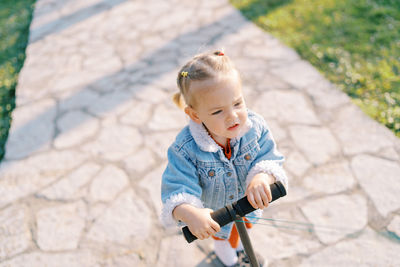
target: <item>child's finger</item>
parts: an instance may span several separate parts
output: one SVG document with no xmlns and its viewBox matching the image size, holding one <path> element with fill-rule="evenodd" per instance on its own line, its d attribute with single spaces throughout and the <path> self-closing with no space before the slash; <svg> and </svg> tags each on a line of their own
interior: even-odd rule
<svg viewBox="0 0 400 267">
<path fill-rule="evenodd" d="M 212 232 L 213 231 L 207 230 L 205 230 L 202 235 L 204 240 L 205 239 L 206 239 L 212 235 L 211 231 Z"/>
<path fill-rule="evenodd" d="M 212 228 L 210 228 L 208 232 L 208 236 L 209 235 L 208 237 L 215 235 L 216 233 L 216 231 Z"/>
<path fill-rule="evenodd" d="M 266 208 L 269 204 L 269 200 L 267 195 L 266 192 L 263 192 L 261 195 L 263 204 L 263 208 Z"/>
<path fill-rule="evenodd" d="M 269 185 L 265 185 L 265 186 L 264 190 L 266 194 L 268 199 L 268 203 L 272 201 L 272 196 L 271 191 Z"/>
<path fill-rule="evenodd" d="M 211 222 L 211 226 L 215 232 L 214 235 L 215 233 L 220 231 L 220 225 L 216 222 L 214 220 Z"/>
<path fill-rule="evenodd" d="M 259 192 L 256 192 L 254 198 L 257 205 L 257 208 L 262 209 L 264 205 L 262 198 Z"/>
<path fill-rule="evenodd" d="M 203 240 L 204 238 L 204 237 L 203 233 L 199 232 L 195 233 L 193 233 L 198 239 Z"/>
<path fill-rule="evenodd" d="M 249 202 L 253 208 L 258 209 L 257 205 L 254 199 L 254 197 L 252 193 L 248 193 L 247 198 Z"/>
</svg>

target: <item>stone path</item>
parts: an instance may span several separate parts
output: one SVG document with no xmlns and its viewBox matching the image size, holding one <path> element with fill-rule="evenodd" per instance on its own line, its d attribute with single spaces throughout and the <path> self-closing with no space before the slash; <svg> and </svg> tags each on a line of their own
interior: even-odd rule
<svg viewBox="0 0 400 267">
<path fill-rule="evenodd" d="M 158 219 L 160 208 L 160 176 L 166 164 L 166 149 L 187 121 L 183 113 L 172 105 L 171 96 L 176 90 L 175 77 L 179 66 L 195 53 L 213 48 L 224 47 L 242 72 L 248 106 L 265 116 L 272 129 L 280 149 L 287 158 L 285 167 L 291 179 L 289 195 L 275 203 L 265 211 L 265 218 L 305 222 L 320 226 L 335 226 L 335 232 L 318 226 L 314 231 L 298 231 L 299 224 L 288 228 L 259 225 L 251 232 L 254 248 L 267 258 L 270 266 L 400 266 L 400 197 L 400 141 L 388 130 L 367 117 L 342 93 L 329 83 L 308 63 L 300 59 L 296 53 L 245 19 L 225 0 L 194 1 L 188 0 L 85 1 L 37 0 L 25 65 L 20 75 L 15 109 L 5 158 L 0 166 L 0 266 L 211 266 L 211 240 L 186 244 L 178 229 L 163 230 Z"/>
</svg>

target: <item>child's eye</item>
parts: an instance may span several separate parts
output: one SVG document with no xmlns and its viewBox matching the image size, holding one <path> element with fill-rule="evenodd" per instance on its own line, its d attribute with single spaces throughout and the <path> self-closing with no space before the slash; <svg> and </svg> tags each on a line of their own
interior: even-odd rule
<svg viewBox="0 0 400 267">
<path fill-rule="evenodd" d="M 222 112 L 222 110 L 218 110 L 214 112 L 213 111 L 212 115 L 216 115 Z"/>
<path fill-rule="evenodd" d="M 243 103 L 241 101 L 234 104 L 236 105 L 233 106 L 237 107 L 241 105 Z"/>
</svg>

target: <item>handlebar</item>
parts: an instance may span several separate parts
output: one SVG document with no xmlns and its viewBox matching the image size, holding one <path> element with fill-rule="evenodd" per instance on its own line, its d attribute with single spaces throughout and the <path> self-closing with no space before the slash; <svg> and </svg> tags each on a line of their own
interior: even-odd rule
<svg viewBox="0 0 400 267">
<path fill-rule="evenodd" d="M 243 218 L 247 214 L 255 210 L 251 205 L 247 199 L 247 195 L 239 200 L 218 210 L 211 213 L 211 216 L 221 227 L 229 223 L 234 221 L 236 218 L 236 214 Z M 272 198 L 271 202 L 275 201 L 275 200 L 286 195 L 286 189 L 280 181 L 278 181 L 270 185 L 270 187 Z M 198 238 L 192 234 L 187 226 L 186 226 L 181 229 L 187 242 L 190 243 Z"/>
</svg>

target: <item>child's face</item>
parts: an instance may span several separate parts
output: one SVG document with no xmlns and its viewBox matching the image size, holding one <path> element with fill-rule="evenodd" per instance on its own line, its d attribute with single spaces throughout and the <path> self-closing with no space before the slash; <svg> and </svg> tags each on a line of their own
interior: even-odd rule
<svg viewBox="0 0 400 267">
<path fill-rule="evenodd" d="M 195 100 L 195 106 L 186 108 L 186 113 L 197 123 L 204 123 L 210 133 L 216 141 L 222 144 L 225 144 L 227 138 L 233 138 L 239 135 L 241 129 L 245 126 L 247 118 L 247 111 L 242 92 L 240 78 L 236 72 L 230 75 L 208 80 L 193 82 L 190 89 L 193 95 L 193 99 Z"/>
</svg>

